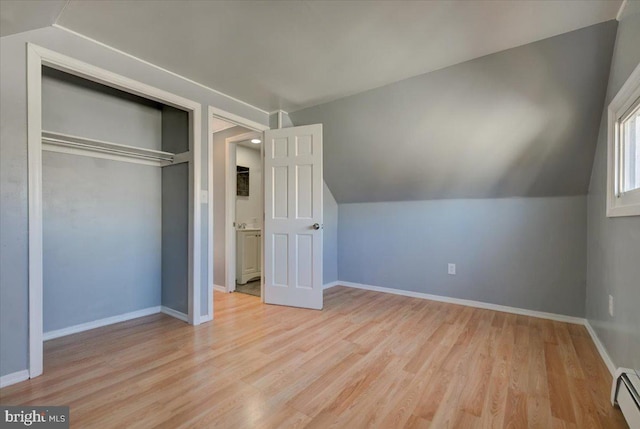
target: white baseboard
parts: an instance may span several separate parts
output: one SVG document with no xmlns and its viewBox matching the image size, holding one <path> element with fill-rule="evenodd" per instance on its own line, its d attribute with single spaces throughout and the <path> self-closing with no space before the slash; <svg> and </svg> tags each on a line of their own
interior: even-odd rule
<svg viewBox="0 0 640 429">
<path fill-rule="evenodd" d="M 214 284 L 213 289 L 214 287 L 214 290 L 225 293 L 227 292 L 226 287 L 224 286 Z"/>
<path fill-rule="evenodd" d="M 161 310 L 160 311 L 165 314 L 186 322 L 188 322 L 188 315 L 184 313 L 178 311 L 165 306 L 161 306 Z"/>
<path fill-rule="evenodd" d="M 585 326 L 591 337 L 600 355 L 611 374 L 615 378 L 616 368 L 606 349 L 600 340 L 597 334 L 591 325 L 588 320 L 585 320 Z"/>
<path fill-rule="evenodd" d="M 584 325 L 591 337 L 602 359 L 612 375 L 615 376 L 616 368 L 606 349 L 600 340 L 595 331 L 587 319 L 578 317 L 557 314 L 519 308 L 470 300 L 454 298 L 417 292 L 382 287 L 343 281 L 329 283 L 324 285 L 324 290 L 339 285 L 347 287 L 393 294 L 398 295 L 468 306 L 534 317 L 575 324 Z"/>
<path fill-rule="evenodd" d="M 581 325 L 585 325 L 585 319 L 583 318 L 520 308 L 501 305 L 477 301 L 449 297 L 383 287 L 343 281 L 338 281 L 336 284 L 348 287 L 373 291 L 387 293 L 404 296 L 430 300 L 460 305 L 491 310 L 540 318 Z"/>
<path fill-rule="evenodd" d="M 119 315 L 80 324 L 57 330 L 46 332 L 43 335 L 43 340 L 45 341 L 73 334 L 101 327 L 125 321 L 158 313 L 160 312 L 160 306 L 155 306 Z"/>
<path fill-rule="evenodd" d="M 28 369 L 12 373 L 0 377 L 0 389 L 29 379 L 30 377 Z"/>
<path fill-rule="evenodd" d="M 333 282 L 327 283 L 323 285 L 323 289 L 327 289 L 343 284 L 339 281 L 335 281 Z"/>
</svg>

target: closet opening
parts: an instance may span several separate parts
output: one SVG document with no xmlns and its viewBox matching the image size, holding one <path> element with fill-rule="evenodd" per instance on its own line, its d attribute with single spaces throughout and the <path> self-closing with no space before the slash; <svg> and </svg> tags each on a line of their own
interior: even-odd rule
<svg viewBox="0 0 640 429">
<path fill-rule="evenodd" d="M 32 379 L 43 373 L 44 341 L 160 312 L 192 324 L 198 324 L 209 316 L 200 304 L 200 210 L 194 210 L 199 203 L 200 171 L 200 104 L 29 43 L 27 50 L 29 201 L 29 372 Z M 83 333 L 83 353 L 91 353 L 90 341 L 100 341 L 100 331 Z M 55 342 L 55 349 L 64 348 L 65 342 Z"/>
<path fill-rule="evenodd" d="M 189 187 L 189 117 L 188 112 L 51 68 L 42 66 L 42 174 L 43 264 L 43 332 L 45 341 L 89 329 L 162 311 L 184 321 L 188 321 Z"/>
</svg>

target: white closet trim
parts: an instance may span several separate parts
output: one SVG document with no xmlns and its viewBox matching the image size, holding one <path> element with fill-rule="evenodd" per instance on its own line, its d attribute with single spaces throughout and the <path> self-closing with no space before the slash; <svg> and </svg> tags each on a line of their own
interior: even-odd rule
<svg viewBox="0 0 640 429">
<path fill-rule="evenodd" d="M 32 379 L 43 373 L 43 275 L 42 254 L 43 250 L 42 235 L 42 135 L 41 81 L 43 65 L 86 79 L 118 89 L 189 112 L 189 155 L 180 154 L 176 155 L 177 162 L 189 162 L 189 194 L 188 313 L 188 322 L 193 325 L 197 325 L 210 318 L 210 314 L 203 316 L 201 305 L 201 208 L 200 191 L 201 183 L 202 105 L 197 102 L 92 65 L 31 43 L 27 43 L 27 120 L 28 187 L 29 289 L 29 375 Z"/>
<path fill-rule="evenodd" d="M 42 131 L 42 149 L 48 151 L 100 158 L 156 166 L 160 167 L 173 164 L 175 156 L 171 153 L 92 139 L 48 131 Z"/>
</svg>

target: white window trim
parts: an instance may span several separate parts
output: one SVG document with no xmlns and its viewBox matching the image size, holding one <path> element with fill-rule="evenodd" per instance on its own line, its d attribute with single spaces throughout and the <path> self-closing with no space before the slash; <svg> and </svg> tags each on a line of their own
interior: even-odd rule
<svg viewBox="0 0 640 429">
<path fill-rule="evenodd" d="M 631 106 L 640 96 L 640 64 L 638 64 L 625 83 L 619 91 L 608 107 L 608 119 L 607 182 L 607 217 L 632 216 L 640 215 L 640 190 L 637 189 L 619 196 L 620 176 L 620 149 L 618 134 L 620 118 L 626 113 Z"/>
</svg>

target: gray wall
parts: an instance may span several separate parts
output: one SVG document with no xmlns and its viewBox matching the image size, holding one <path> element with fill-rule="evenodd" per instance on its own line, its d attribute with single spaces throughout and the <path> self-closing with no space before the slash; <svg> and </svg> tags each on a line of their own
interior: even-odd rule
<svg viewBox="0 0 640 429">
<path fill-rule="evenodd" d="M 339 204 L 338 268 L 340 280 L 398 289 L 473 300 L 574 316 L 584 316 L 586 261 L 586 196 L 570 197 L 495 199 Z M 447 274 L 447 263 L 456 263 L 457 273 L 454 277 Z"/>
<path fill-rule="evenodd" d="M 187 112 L 170 106 L 162 105 L 161 108 L 162 113 L 161 138 L 162 145 L 161 150 L 178 154 L 189 151 L 189 115 Z"/>
<path fill-rule="evenodd" d="M 198 143 L 202 149 L 202 164 L 201 175 L 203 191 L 207 189 L 207 176 L 210 166 L 208 160 L 208 130 L 207 105 L 212 105 L 229 112 L 263 124 L 268 124 L 268 114 L 215 92 L 95 43 L 57 28 L 49 27 L 0 38 L 0 139 L 0 204 L 3 212 L 0 218 L 0 376 L 26 369 L 28 365 L 28 267 L 27 247 L 28 241 L 27 218 L 27 124 L 26 81 L 26 43 L 30 42 L 127 77 L 201 103 L 204 107 L 201 113 L 201 139 Z M 213 255 L 207 255 L 208 219 L 204 215 L 201 236 L 201 254 L 203 263 L 211 259 Z M 207 267 L 204 263 L 201 269 L 201 287 L 206 288 L 211 280 L 207 278 Z M 203 214 L 207 207 L 203 204 Z"/>
<path fill-rule="evenodd" d="M 156 168 L 77 156 L 45 152 L 43 156 L 43 256 L 44 332 L 63 328 L 154 306 L 160 305 L 161 222 L 160 171 Z M 160 149 L 161 113 L 157 104 L 45 67 L 42 82 L 42 111 L 43 129 L 154 149 Z"/>
<path fill-rule="evenodd" d="M 277 129 L 278 127 L 278 110 L 274 113 L 270 114 L 269 119 L 269 125 L 270 129 Z M 285 128 L 294 126 L 287 112 L 282 111 L 282 128 Z"/>
<path fill-rule="evenodd" d="M 189 208 L 188 188 L 189 168 L 187 163 L 162 167 L 162 305 L 183 313 L 188 314 L 188 220 Z"/>
<path fill-rule="evenodd" d="M 44 130 L 90 138 L 151 149 L 160 150 L 162 117 L 159 103 L 154 102 L 49 68 L 44 67 L 42 83 L 42 126 Z"/>
<path fill-rule="evenodd" d="M 473 198 L 586 195 L 616 29 L 616 21 L 610 21 L 452 66 L 376 89 L 289 114 L 295 125 L 324 123 L 324 162 L 325 178 L 338 203 Z"/>
<path fill-rule="evenodd" d="M 188 291 L 189 269 L 188 260 L 189 229 L 189 163 L 184 163 L 172 166 L 162 167 L 162 305 L 188 315 Z M 189 151 L 189 113 L 176 108 L 162 105 L 161 150 L 176 153 L 181 153 Z M 206 288 L 203 292 L 204 306 L 208 298 Z"/>
<path fill-rule="evenodd" d="M 160 305 L 161 225 L 160 168 L 72 155 L 43 152 L 43 274 L 44 332 L 50 331 Z"/>
<path fill-rule="evenodd" d="M 323 185 L 323 275 L 323 283 L 325 284 L 334 282 L 338 280 L 338 206 L 330 190 L 325 182 Z"/>
<path fill-rule="evenodd" d="M 607 122 L 605 109 L 600 122 L 600 131 L 589 191 L 588 204 L 588 266 L 586 308 L 586 315 L 616 366 L 640 368 L 640 216 L 615 218 L 606 218 L 606 178 Z M 609 81 L 605 106 L 609 103 L 640 61 L 640 1 L 628 2 L 622 19 L 619 25 Z M 610 317 L 608 311 L 608 295 L 614 295 L 615 307 L 614 317 Z"/>
</svg>

